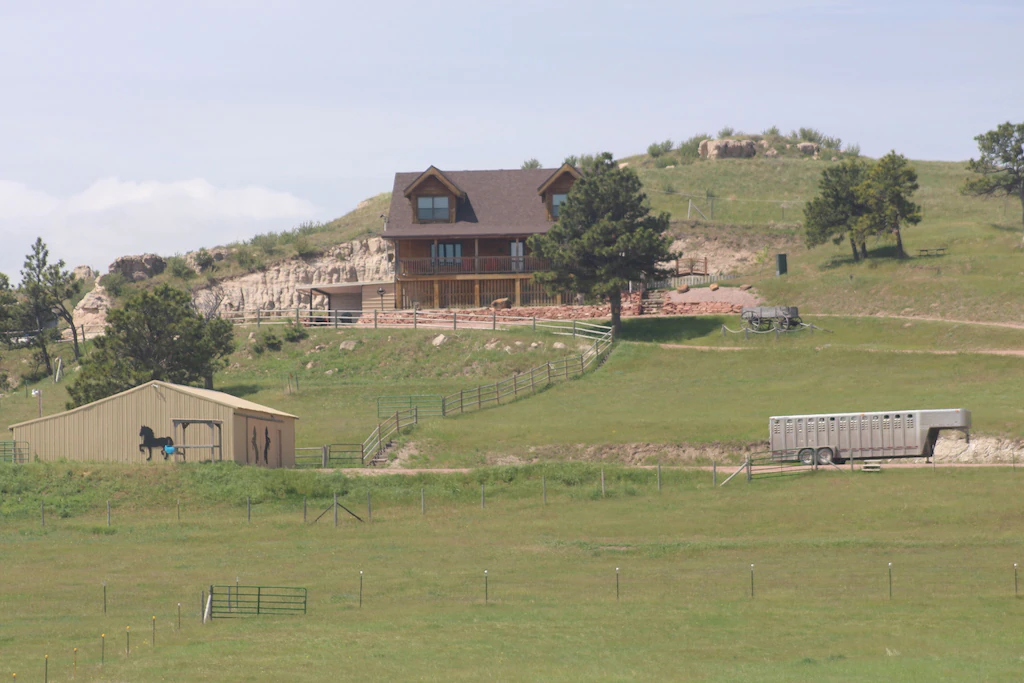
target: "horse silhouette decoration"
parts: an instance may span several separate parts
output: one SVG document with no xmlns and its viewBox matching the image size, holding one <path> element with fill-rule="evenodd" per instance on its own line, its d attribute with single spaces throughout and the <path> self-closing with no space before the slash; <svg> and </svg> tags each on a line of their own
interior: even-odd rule
<svg viewBox="0 0 1024 683">
<path fill-rule="evenodd" d="M 174 444 L 172 437 L 163 437 L 159 438 L 155 437 L 154 431 L 148 426 L 142 426 L 139 435 L 142 439 L 142 443 L 138 446 L 140 454 L 145 448 L 148 452 L 147 461 L 150 461 L 152 457 L 152 449 L 157 448 L 163 451 L 164 460 L 167 460 L 169 455 L 168 447 L 171 447 L 170 452 L 174 452 L 173 448 Z"/>
</svg>

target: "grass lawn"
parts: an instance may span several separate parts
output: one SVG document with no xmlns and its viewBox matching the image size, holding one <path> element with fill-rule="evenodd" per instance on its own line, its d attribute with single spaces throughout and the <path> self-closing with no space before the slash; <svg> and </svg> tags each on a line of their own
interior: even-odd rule
<svg viewBox="0 0 1024 683">
<path fill-rule="evenodd" d="M 649 344 L 621 342 L 602 369 L 509 406 L 453 418 L 423 422 L 408 438 L 416 442 L 420 455 L 413 462 L 422 466 L 479 465 L 495 455 L 531 456 L 531 446 L 550 445 L 654 443 L 658 444 L 762 441 L 767 438 L 767 417 L 780 414 L 963 407 L 972 410 L 974 433 L 1018 437 L 1024 436 L 1024 408 L 1020 401 L 1020 388 L 1024 383 L 1024 363 L 1020 358 L 963 354 L 944 356 L 926 354 L 882 353 L 836 348 L 788 348 L 768 342 L 755 352 L 725 352 L 663 348 Z"/>
<path fill-rule="evenodd" d="M 77 680 L 479 680 L 486 677 L 507 680 L 1011 680 L 1019 677 L 1022 646 L 1016 625 L 1024 615 L 1024 603 L 1013 598 L 1013 563 L 1021 560 L 1017 507 L 1022 485 L 1009 469 L 888 471 L 876 476 L 831 472 L 713 488 L 705 471 L 665 470 L 660 495 L 652 471 L 608 469 L 608 497 L 601 499 L 597 468 L 580 464 L 488 469 L 465 475 L 347 479 L 337 475 L 211 467 L 89 468 L 55 465 L 25 465 L 16 484 L 2 467 L 4 513 L 0 527 L 5 572 L 0 597 L 0 673 L 29 681 L 42 677 L 43 655 L 50 654 L 50 681 L 70 680 L 73 648 L 79 647 Z M 308 615 L 199 623 L 199 590 L 211 583 L 232 584 L 237 576 L 243 584 L 304 586 L 310 590 Z M 365 511 L 365 488 L 374 488 L 374 523 L 361 524 L 343 514 L 341 526 L 302 524 L 302 493 L 312 493 L 310 509 L 319 512 L 333 487 L 359 515 Z M 56 486 L 70 503 L 92 495 L 86 509 L 39 523 L 29 502 Z M 108 531 L 96 491 L 125 490 Z M 252 524 L 246 524 L 240 493 L 256 492 Z M 67 482 L 98 477 L 102 481 L 75 494 Z M 100 633 L 107 633 L 106 667 L 99 669 Z M 487 509 L 479 508 L 479 480 L 488 480 Z M 888 599 L 887 562 L 894 563 L 893 600 Z M 132 631 L 132 658 L 124 657 L 126 626 Z M 359 570 L 365 571 L 363 607 L 358 608 Z M 548 505 L 541 505 L 540 476 L 547 476 Z M 420 515 L 419 488 L 427 489 L 427 516 Z M 484 605 L 483 569 L 489 570 L 489 603 Z M 182 522 L 175 521 L 174 501 L 183 496 Z M 108 614 L 102 614 L 102 582 L 108 585 Z M 755 564 L 755 598 L 750 598 L 750 563 Z M 615 567 L 619 567 L 621 600 L 615 598 Z M 228 487 L 218 505 L 215 479 Z M 159 628 L 154 648 L 150 628 L 154 614 Z M 173 630 L 179 601 L 183 630 Z"/>
</svg>

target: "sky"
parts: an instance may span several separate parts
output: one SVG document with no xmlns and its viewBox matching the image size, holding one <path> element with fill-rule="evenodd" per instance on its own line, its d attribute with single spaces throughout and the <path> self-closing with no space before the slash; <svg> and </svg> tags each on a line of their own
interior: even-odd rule
<svg viewBox="0 0 1024 683">
<path fill-rule="evenodd" d="M 448 170 L 514 168 L 532 156 L 551 167 L 570 154 L 604 151 L 623 157 L 643 151 L 653 140 L 681 140 L 728 125 L 747 132 L 813 126 L 877 157 L 893 148 L 913 159 L 965 160 L 977 152 L 973 136 L 1024 115 L 1024 92 L 1018 77 L 1024 5 L 1020 0 L 956 1 L 845 0 L 589 1 L 287 1 L 64 2 L 0 0 L 0 270 L 17 282 L 24 257 L 38 235 L 49 245 L 52 258 L 105 270 L 118 255 L 153 252 L 168 256 L 343 215 L 366 197 L 390 190 L 395 172 L 422 170 L 432 164 Z"/>
</svg>

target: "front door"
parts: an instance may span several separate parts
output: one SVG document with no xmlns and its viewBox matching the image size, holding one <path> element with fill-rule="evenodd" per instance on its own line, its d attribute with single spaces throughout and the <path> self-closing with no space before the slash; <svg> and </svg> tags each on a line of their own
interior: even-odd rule
<svg viewBox="0 0 1024 683">
<path fill-rule="evenodd" d="M 523 272 L 525 267 L 524 248 L 524 242 L 517 240 L 510 243 L 511 269 L 514 272 Z"/>
</svg>

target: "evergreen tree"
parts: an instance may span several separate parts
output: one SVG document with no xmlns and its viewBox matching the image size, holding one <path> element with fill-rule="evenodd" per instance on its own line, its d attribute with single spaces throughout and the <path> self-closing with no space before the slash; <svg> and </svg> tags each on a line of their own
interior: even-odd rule
<svg viewBox="0 0 1024 683">
<path fill-rule="evenodd" d="M 631 168 L 619 168 L 609 153 L 602 153 L 591 159 L 582 169 L 583 176 L 574 183 L 560 209 L 558 222 L 545 234 L 531 236 L 528 243 L 536 256 L 549 262 L 549 270 L 534 274 L 537 280 L 547 285 L 550 291 L 571 291 L 607 298 L 610 303 L 613 330 L 617 333 L 621 327 L 621 294 L 630 281 L 639 281 L 668 274 L 658 264 L 677 257 L 670 251 L 671 238 L 665 234 L 669 225 L 669 214 L 651 215 L 639 178 Z"/>
<path fill-rule="evenodd" d="M 860 241 L 869 236 L 879 236 L 895 239 L 898 259 L 906 258 L 902 240 L 902 225 L 914 225 L 921 221 L 920 206 L 911 201 L 910 196 L 919 188 L 916 171 L 903 156 L 891 151 L 872 166 L 856 190 L 856 198 L 865 208 L 857 222 L 855 230 Z"/>
<path fill-rule="evenodd" d="M 232 323 L 219 319 L 207 320 L 195 311 L 189 294 L 165 284 L 150 291 L 140 291 L 132 295 L 121 307 L 109 311 L 104 335 L 95 339 L 95 348 L 83 362 L 81 370 L 68 388 L 71 398 L 69 408 L 88 403 L 154 380 L 187 385 L 203 384 L 211 389 L 213 372 L 222 366 L 234 347 Z"/>
<path fill-rule="evenodd" d="M 819 186 L 822 193 L 809 202 L 804 209 L 805 219 L 806 242 L 808 249 L 820 245 L 831 239 L 837 246 L 845 237 L 849 238 L 854 263 L 859 261 L 858 246 L 866 257 L 866 246 L 862 240 L 858 244 L 855 227 L 858 221 L 865 211 L 865 207 L 858 199 L 856 190 L 867 174 L 867 165 L 858 158 L 825 168 Z"/>
<path fill-rule="evenodd" d="M 967 169 L 981 176 L 967 180 L 962 190 L 965 194 L 977 196 L 1017 196 L 1020 200 L 1024 214 L 1024 123 L 1014 124 L 1006 122 L 995 129 L 975 137 L 981 154 L 978 160 L 970 159 Z"/>
</svg>

